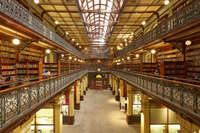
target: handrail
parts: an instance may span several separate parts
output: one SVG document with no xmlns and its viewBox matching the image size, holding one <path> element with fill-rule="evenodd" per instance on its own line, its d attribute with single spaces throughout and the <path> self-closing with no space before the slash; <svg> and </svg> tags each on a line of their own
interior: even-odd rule
<svg viewBox="0 0 200 133">
<path fill-rule="evenodd" d="M 155 28 L 148 32 L 144 34 L 144 36 L 133 42 L 132 43 L 132 44 L 125 48 L 123 50 L 116 53 L 116 57 L 121 56 L 134 49 L 138 48 L 156 40 L 171 32 L 176 30 L 186 25 L 196 21 L 200 19 L 200 2 L 199 0 L 195 0 L 194 2 L 177 12 L 166 20 L 165 20 L 156 26 Z"/>
<path fill-rule="evenodd" d="M 155 98 L 165 101 L 161 103 L 165 103 L 166 106 L 172 108 L 180 113 L 185 114 L 190 118 L 196 123 L 200 126 L 200 86 L 198 85 L 182 82 L 184 81 L 176 81 L 171 79 L 167 79 L 153 76 L 140 73 L 132 73 L 124 71 L 112 71 L 111 73 L 122 79 L 126 81 L 130 84 L 141 90 L 143 92 Z"/>
<path fill-rule="evenodd" d="M 157 74 L 148 73 L 146 72 L 132 71 L 128 71 L 128 73 L 137 73 L 138 74 L 151 76 L 156 77 L 163 79 L 166 79 L 176 81 L 180 81 L 184 83 L 187 83 L 195 85 L 200 85 L 200 81 L 195 80 L 191 79 L 182 78 L 169 76 L 165 76 Z M 119 71 L 124 72 L 126 71 L 120 70 L 116 70 Z"/>
<path fill-rule="evenodd" d="M 10 88 L 0 91 L 0 133 L 3 129 L 8 127 L 10 123 L 13 123 L 13 121 L 17 121 L 16 117 L 17 118 L 22 117 L 25 113 L 29 112 L 35 108 L 36 108 L 42 103 L 43 103 L 49 99 L 62 91 L 68 86 L 78 79 L 80 78 L 88 72 L 87 70 L 83 70 L 83 71 L 76 72 L 59 76 L 52 77 L 47 79 L 44 79 L 40 81 L 37 81 L 18 86 Z"/>
<path fill-rule="evenodd" d="M 74 71 L 76 72 L 72 72 L 65 74 L 57 76 L 50 77 L 45 79 L 43 79 L 36 81 L 30 82 L 26 84 L 23 84 L 18 86 L 12 87 L 5 89 L 0 90 L 0 95 L 3 93 L 8 92 L 14 90 L 18 89 L 16 88 L 26 87 L 32 85 L 38 84 L 42 82 L 46 82 L 45 81 L 54 79 L 65 76 L 75 73 L 79 72 L 81 71 Z M 10 85 L 24 82 L 25 81 L 20 81 L 18 82 L 7 84 L 4 85 Z M 3 84 L 2 86 L 4 86 Z"/>
<path fill-rule="evenodd" d="M 22 84 L 26 82 L 29 82 L 29 84 L 31 80 L 32 82 L 31 83 L 35 82 L 36 81 L 44 81 L 44 79 L 47 80 L 47 79 L 56 78 L 60 76 L 69 75 L 76 72 L 79 72 L 81 70 L 77 70 L 77 71 L 65 73 L 66 74 L 62 74 L 58 76 L 50 76 L 47 78 L 41 79 L 40 80 L 38 76 L 38 78 L 33 78 L 26 80 L 18 80 L 17 82 L 17 80 L 10 83 L 8 83 L 0 85 L 0 88 L 6 86 L 14 85 L 19 84 L 21 85 Z M 1 94 L 1 89 L 0 92 Z"/>
<path fill-rule="evenodd" d="M 197 88 L 200 90 L 200 86 L 195 84 L 191 83 L 191 81 L 194 82 L 199 83 L 198 81 L 190 80 L 187 81 L 186 79 L 179 78 L 167 76 L 156 75 L 148 73 L 143 72 L 139 72 L 135 71 L 134 72 L 130 72 L 119 70 L 117 71 L 119 72 L 123 72 L 129 74 L 135 74 L 141 76 L 148 77 L 146 78 L 151 78 L 157 80 L 169 82 L 173 82 L 172 83 L 185 85 Z"/>
<path fill-rule="evenodd" d="M 59 45 L 72 53 L 80 57 L 86 58 L 85 57 L 85 55 L 76 49 L 56 33 L 55 32 L 50 30 L 48 27 L 44 25 L 42 21 L 35 16 L 33 15 L 26 9 L 15 0 L 0 0 L 0 13 L 2 13 L 10 17 L 20 23 L 43 36 Z"/>
</svg>

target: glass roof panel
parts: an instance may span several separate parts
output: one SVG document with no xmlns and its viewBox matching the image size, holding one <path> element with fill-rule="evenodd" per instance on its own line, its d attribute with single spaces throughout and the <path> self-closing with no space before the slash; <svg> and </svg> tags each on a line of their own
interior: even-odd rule
<svg viewBox="0 0 200 133">
<path fill-rule="evenodd" d="M 81 9 L 82 14 L 84 23 L 86 23 L 85 27 L 86 25 L 87 32 L 89 32 L 88 36 L 92 44 L 96 44 L 98 43 L 102 45 L 105 45 L 107 42 L 106 38 L 109 38 L 110 32 L 112 32 L 113 26 L 115 22 L 114 18 L 118 18 L 118 16 L 119 12 L 122 7 L 121 1 L 124 2 L 124 0 L 83 0 L 79 0 L 79 5 Z"/>
</svg>

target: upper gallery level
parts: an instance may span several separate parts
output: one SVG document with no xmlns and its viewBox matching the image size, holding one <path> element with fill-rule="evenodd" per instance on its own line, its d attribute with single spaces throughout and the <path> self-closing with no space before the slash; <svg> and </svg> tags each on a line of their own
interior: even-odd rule
<svg viewBox="0 0 200 133">
<path fill-rule="evenodd" d="M 134 49 L 156 41 L 164 40 L 168 37 L 174 35 L 171 33 L 181 32 L 184 26 L 189 25 L 190 28 L 198 19 L 198 1 L 190 0 L 184 0 L 178 1 L 178 0 L 146 1 L 121 1 L 118 3 L 115 1 L 105 1 L 100 4 L 89 1 L 83 1 L 83 4 L 79 1 L 44 1 L 39 1 L 38 2 L 23 0 L 15 1 L 1 0 L 1 12 L 26 27 L 36 32 L 60 46 L 64 48 L 68 51 L 77 55 L 80 57 L 97 58 L 111 58 L 114 56 L 120 56 Z M 93 4 L 95 8 L 90 8 Z M 102 16 L 106 13 L 105 17 Z M 104 37 L 102 35 L 106 33 Z M 87 9 L 84 8 L 86 5 Z M 93 19 L 94 21 L 89 21 Z M 102 6 L 95 6 L 100 5 Z"/>
</svg>

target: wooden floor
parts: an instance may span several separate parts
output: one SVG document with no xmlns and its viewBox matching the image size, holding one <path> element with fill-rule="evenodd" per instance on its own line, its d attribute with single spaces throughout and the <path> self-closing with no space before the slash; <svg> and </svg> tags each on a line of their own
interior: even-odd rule
<svg viewBox="0 0 200 133">
<path fill-rule="evenodd" d="M 100 91 L 96 90 L 89 90 L 86 96 L 84 96 L 84 100 L 81 104 L 81 110 L 75 112 L 75 124 L 72 126 L 63 126 L 63 133 L 140 133 L 140 126 L 138 125 L 127 125 L 125 121 L 126 117 L 125 113 L 119 111 L 119 103 L 114 100 L 114 97 L 109 90 L 104 90 Z"/>
</svg>

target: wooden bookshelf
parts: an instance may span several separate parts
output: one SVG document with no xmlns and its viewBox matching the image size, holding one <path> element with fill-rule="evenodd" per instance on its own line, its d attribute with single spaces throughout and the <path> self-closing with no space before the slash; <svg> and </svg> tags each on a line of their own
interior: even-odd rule
<svg viewBox="0 0 200 133">
<path fill-rule="evenodd" d="M 138 71 L 139 73 L 140 69 L 140 64 L 132 64 L 131 67 L 131 71 Z"/>
<path fill-rule="evenodd" d="M 0 65 L 1 63 L 0 70 L 0 74 L 4 77 L 10 76 L 12 80 L 16 78 L 16 52 L 17 54 L 16 48 L 13 44 L 7 41 L 1 40 L 0 41 Z"/>
<path fill-rule="evenodd" d="M 47 71 L 50 71 L 51 75 L 58 75 L 58 63 L 44 63 L 44 64 L 43 68 Z"/>
<path fill-rule="evenodd" d="M 143 72 L 150 73 L 154 73 L 157 68 L 157 63 L 141 63 L 140 66 L 140 71 Z"/>
<path fill-rule="evenodd" d="M 187 70 L 187 77 L 190 78 L 194 78 L 199 75 L 200 75 L 200 46 L 199 42 L 194 42 L 194 44 L 186 47 L 186 54 Z"/>
<path fill-rule="evenodd" d="M 18 79 L 37 79 L 39 76 L 39 62 L 18 62 L 16 65 L 16 72 Z"/>
<path fill-rule="evenodd" d="M 69 72 L 69 63 L 62 62 L 61 65 L 61 74 L 65 74 Z"/>
<path fill-rule="evenodd" d="M 184 59 L 184 57 L 182 53 L 177 49 L 173 49 L 171 50 L 167 50 L 162 52 L 158 52 L 157 54 L 157 58 L 158 62 L 169 61 L 183 61 Z"/>
<path fill-rule="evenodd" d="M 23 51 L 20 52 L 19 57 L 19 61 L 39 61 L 43 60 L 43 57 L 44 55 L 42 51 L 37 49 L 31 48 L 26 47 Z"/>
<path fill-rule="evenodd" d="M 161 62 L 160 65 L 160 74 L 164 76 L 170 76 L 184 78 L 185 76 L 185 62 L 183 61 L 174 61 L 176 62 L 170 61 L 163 61 L 165 62 Z"/>
</svg>

